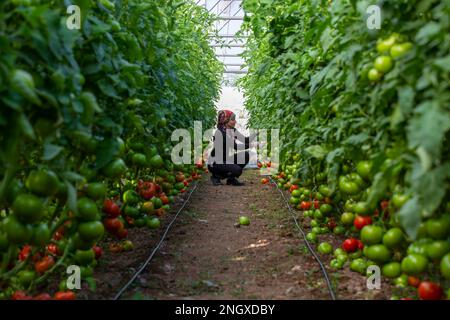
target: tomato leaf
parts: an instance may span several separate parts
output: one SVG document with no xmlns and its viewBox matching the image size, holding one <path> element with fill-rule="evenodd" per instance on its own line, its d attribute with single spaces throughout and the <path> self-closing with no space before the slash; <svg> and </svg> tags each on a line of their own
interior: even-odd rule
<svg viewBox="0 0 450 320">
<path fill-rule="evenodd" d="M 57 157 L 64 149 L 62 146 L 55 145 L 50 143 L 46 143 L 45 145 L 44 143 L 44 149 L 42 159 L 45 161 L 49 161 Z"/>
<path fill-rule="evenodd" d="M 402 226 L 407 234 L 412 240 L 416 239 L 418 231 L 421 221 L 421 215 L 419 202 L 418 197 L 413 197 L 412 199 L 408 200 L 397 214 L 400 222 Z"/>
</svg>

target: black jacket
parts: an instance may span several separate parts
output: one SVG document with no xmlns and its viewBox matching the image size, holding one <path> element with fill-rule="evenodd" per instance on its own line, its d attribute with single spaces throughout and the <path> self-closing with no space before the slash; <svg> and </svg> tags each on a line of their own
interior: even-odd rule
<svg viewBox="0 0 450 320">
<path fill-rule="evenodd" d="M 213 139 L 213 146 L 208 163 L 212 166 L 214 163 L 221 164 L 228 164 L 232 163 L 236 164 L 237 160 L 237 151 L 247 150 L 250 146 L 250 137 L 246 137 L 234 128 L 235 129 L 227 129 L 226 133 L 218 129 L 215 133 Z M 216 151 L 218 150 L 222 150 L 222 154 Z M 220 156 L 222 156 L 222 162 L 219 161 Z M 241 142 L 239 145 L 237 141 Z"/>
</svg>

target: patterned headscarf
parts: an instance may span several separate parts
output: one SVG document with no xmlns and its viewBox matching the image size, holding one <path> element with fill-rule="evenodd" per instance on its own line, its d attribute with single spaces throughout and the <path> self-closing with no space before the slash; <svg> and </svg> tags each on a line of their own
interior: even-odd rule
<svg viewBox="0 0 450 320">
<path fill-rule="evenodd" d="M 220 112 L 219 110 L 218 117 L 217 126 L 220 131 L 225 132 L 226 132 L 226 125 L 234 114 L 232 111 L 228 110 L 221 110 Z"/>
</svg>

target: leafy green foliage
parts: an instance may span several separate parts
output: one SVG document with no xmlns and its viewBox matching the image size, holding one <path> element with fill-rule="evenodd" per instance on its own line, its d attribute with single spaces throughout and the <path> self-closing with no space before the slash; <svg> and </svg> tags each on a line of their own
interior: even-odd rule
<svg viewBox="0 0 450 320">
<path fill-rule="evenodd" d="M 250 72 L 239 83 L 245 89 L 246 105 L 251 114 L 251 125 L 263 128 L 281 128 L 283 143 L 282 157 L 287 161 L 291 154 L 300 154 L 303 162 L 297 173 L 304 179 L 320 171 L 326 171 L 331 184 L 335 184 L 344 164 L 365 159 L 374 159 L 374 172 L 386 170 L 378 175 L 374 181 L 369 199 L 372 204 L 391 194 L 391 185 L 401 184 L 405 193 L 415 195 L 401 212 L 401 223 L 411 237 L 415 236 L 422 217 L 440 213 L 449 197 L 449 158 L 450 106 L 449 83 L 450 24 L 448 18 L 450 7 L 449 2 L 424 0 L 406 1 L 382 1 L 383 24 L 381 30 L 369 30 L 366 25 L 366 8 L 373 3 L 369 1 L 288 0 L 283 2 L 266 0 L 244 0 L 246 15 L 243 31 L 251 32 L 245 56 Z M 377 55 L 377 40 L 386 38 L 394 32 L 398 32 L 405 41 L 413 42 L 413 49 L 395 62 L 394 68 L 378 82 L 372 83 L 367 78 L 367 73 Z M 400 174 L 392 174 L 392 166 L 382 166 L 386 159 L 395 160 L 401 169 Z M 322 157 L 322 150 L 327 150 L 327 155 Z"/>
</svg>

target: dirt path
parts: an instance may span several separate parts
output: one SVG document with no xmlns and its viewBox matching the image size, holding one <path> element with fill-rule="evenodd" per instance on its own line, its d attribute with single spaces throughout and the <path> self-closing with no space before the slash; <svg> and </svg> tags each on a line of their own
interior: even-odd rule
<svg viewBox="0 0 450 320">
<path fill-rule="evenodd" d="M 328 299 L 328 293 L 317 263 L 305 252 L 300 240 L 292 231 L 292 221 L 287 211 L 280 208 L 280 199 L 278 194 L 272 190 L 260 190 L 270 188 L 259 183 L 260 177 L 257 171 L 246 171 L 242 178 L 246 185 L 242 187 L 225 186 L 215 187 L 207 181 L 203 181 L 192 197 L 191 201 L 171 231 L 160 251 L 144 274 L 137 279 L 138 286 L 126 295 L 132 298 L 137 293 L 146 298 L 165 299 Z M 250 227 L 235 227 L 240 214 L 248 216 L 251 221 Z"/>
<path fill-rule="evenodd" d="M 247 185 L 241 187 L 225 186 L 215 187 L 204 177 L 185 209 L 180 214 L 158 252 L 147 268 L 124 294 L 122 299 L 329 299 L 329 293 L 319 266 L 307 249 L 303 240 L 294 226 L 291 214 L 284 206 L 280 194 L 271 186 L 261 184 L 259 172 L 254 170 L 246 170 L 241 178 Z M 143 228 L 130 230 L 129 238 L 136 245 L 134 250 L 117 254 L 106 251 L 95 273 L 97 288 L 94 292 L 86 288 L 78 295 L 82 299 L 111 299 L 147 258 L 160 238 L 166 226 L 173 218 L 173 214 L 183 201 L 179 199 L 171 213 L 166 215 L 161 229 L 154 231 Z M 328 267 L 332 256 L 322 256 L 338 299 L 387 299 L 390 295 L 390 286 L 384 282 L 382 290 L 367 290 L 365 277 L 350 271 L 348 267 L 336 272 Z M 343 242 L 333 234 L 320 235 L 322 241 L 328 241 L 336 248 Z M 252 222 L 249 227 L 235 227 L 240 215 L 247 215 Z M 106 248 L 113 239 L 107 239 L 102 245 Z M 304 221 L 304 228 L 309 224 Z"/>
</svg>

